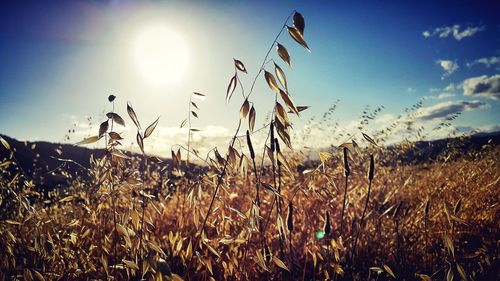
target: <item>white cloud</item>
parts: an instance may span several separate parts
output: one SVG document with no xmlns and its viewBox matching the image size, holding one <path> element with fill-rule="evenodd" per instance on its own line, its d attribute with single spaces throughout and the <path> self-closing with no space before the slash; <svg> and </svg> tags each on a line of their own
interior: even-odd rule
<svg viewBox="0 0 500 281">
<path fill-rule="evenodd" d="M 431 93 L 435 93 L 433 94 L 439 93 L 438 95 L 426 96 L 425 97 L 429 99 L 435 99 L 439 100 L 449 98 L 456 96 L 455 91 L 457 90 L 457 86 L 453 83 L 451 83 L 443 89 L 436 88 L 432 88 L 428 91 Z"/>
<path fill-rule="evenodd" d="M 447 92 L 445 92 L 440 94 L 437 96 L 437 100 L 438 98 L 439 100 L 448 98 L 456 96 L 455 95 L 455 94 Z"/>
<path fill-rule="evenodd" d="M 439 103 L 431 106 L 422 108 L 417 111 L 416 115 L 418 120 L 430 120 L 444 118 L 460 112 L 476 110 L 477 109 L 485 109 L 489 107 L 489 105 L 483 102 L 476 100 L 472 101 L 451 101 Z"/>
<path fill-rule="evenodd" d="M 392 122 L 396 119 L 394 115 L 389 113 L 384 113 L 386 114 L 382 114 L 375 119 L 374 122 L 375 124 L 382 125 L 386 125 Z"/>
<path fill-rule="evenodd" d="M 200 131 L 192 133 L 191 148 L 196 148 L 200 153 L 204 157 L 209 150 L 217 146 L 221 154 L 227 149 L 227 146 L 233 134 L 227 128 L 222 126 L 209 125 L 199 129 Z M 165 156 L 169 156 L 173 146 L 180 145 L 187 147 L 188 134 L 188 130 L 186 127 L 182 128 L 176 127 L 167 127 L 160 126 L 155 130 L 157 131 L 149 140 L 150 149 L 155 154 Z"/>
<path fill-rule="evenodd" d="M 500 66 L 500 57 L 498 56 L 496 57 L 486 57 L 474 60 L 473 62 L 467 63 L 467 66 L 470 67 L 477 64 L 482 64 L 488 68 L 496 66 L 497 68 L 497 70 Z"/>
<path fill-rule="evenodd" d="M 441 78 L 442 79 L 446 79 L 444 78 L 448 77 L 459 69 L 459 66 L 457 62 L 449 60 L 437 60 L 436 63 L 441 66 L 441 67 L 445 72 Z"/>
<path fill-rule="evenodd" d="M 463 85 L 463 92 L 464 96 L 483 97 L 498 100 L 500 100 L 500 74 L 498 74 L 489 77 L 486 75 L 471 78 L 464 80 Z"/>
<path fill-rule="evenodd" d="M 422 33 L 423 37 L 427 38 L 435 36 L 442 38 L 446 38 L 452 36 L 458 41 L 464 38 L 470 37 L 481 31 L 485 30 L 487 26 L 471 26 L 461 29 L 460 25 L 456 24 L 452 26 L 444 26 L 436 28 L 433 30 L 427 30 Z"/>
</svg>

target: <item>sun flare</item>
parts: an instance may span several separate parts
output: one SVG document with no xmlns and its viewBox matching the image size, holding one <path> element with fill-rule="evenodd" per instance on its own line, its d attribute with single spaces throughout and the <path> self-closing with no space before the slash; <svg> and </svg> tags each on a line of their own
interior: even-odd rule
<svg viewBox="0 0 500 281">
<path fill-rule="evenodd" d="M 175 30 L 164 24 L 156 24 L 147 26 L 138 32 L 133 45 L 133 55 L 136 66 L 139 72 L 145 79 L 149 83 L 154 86 L 163 87 L 178 84 L 185 77 L 189 64 L 188 46 L 183 37 Z"/>
</svg>

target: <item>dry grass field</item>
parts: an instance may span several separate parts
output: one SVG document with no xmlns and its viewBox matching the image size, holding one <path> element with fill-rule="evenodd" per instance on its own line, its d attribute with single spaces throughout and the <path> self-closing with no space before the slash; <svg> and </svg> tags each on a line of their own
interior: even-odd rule
<svg viewBox="0 0 500 281">
<path fill-rule="evenodd" d="M 377 137 L 354 131 L 346 143 L 319 154 L 319 161 L 308 161 L 308 156 L 298 150 L 292 150 L 292 118 L 308 108 L 295 105 L 288 93 L 287 78 L 277 62 L 290 64 L 290 54 L 278 41 L 287 34 L 304 48 L 309 49 L 303 37 L 304 18 L 296 12 L 291 14 L 274 40 L 250 89 L 244 88 L 239 78 L 247 72 L 243 62 L 234 60 L 235 72 L 229 82 L 226 95 L 227 103 L 241 89 L 241 114 L 234 119 L 239 125 L 227 149 L 212 150 L 206 158 L 198 154 L 191 143 L 191 137 L 196 131 L 191 125 L 192 118 L 197 118 L 198 105 L 190 99 L 189 116 L 181 126 L 189 127 L 187 145 L 171 151 L 172 163 L 166 166 L 156 165 L 163 160 L 147 154 L 147 143 L 159 120 L 143 129 L 134 108 L 127 103 L 127 110 L 115 109 L 115 96 L 108 97 L 113 108 L 94 136 L 81 141 L 80 145 L 105 140 L 101 157 L 91 157 L 89 167 L 80 167 L 79 175 L 70 174 L 63 165 L 51 172 L 68 178 L 70 185 L 64 188 L 55 188 L 44 194 L 19 163 L 16 152 L 3 137 L 0 147 L 7 155 L 0 163 L 0 280 L 394 280 L 499 280 L 500 147 L 488 143 L 477 149 L 464 151 L 452 146 L 442 151 L 433 159 L 403 161 L 404 156 L 419 152 L 411 141 L 387 148 L 382 143 L 388 132 Z M 264 80 L 274 94 L 270 100 L 273 111 L 263 130 L 267 130 L 267 139 L 262 147 L 252 146 L 256 112 L 251 101 L 253 86 L 258 78 Z M 122 136 L 115 131 L 126 122 L 137 128 L 136 142 L 138 154 L 126 153 L 121 147 Z M 204 168 L 195 170 L 195 160 Z M 274 60 L 270 61 L 273 49 L 277 51 Z"/>
</svg>

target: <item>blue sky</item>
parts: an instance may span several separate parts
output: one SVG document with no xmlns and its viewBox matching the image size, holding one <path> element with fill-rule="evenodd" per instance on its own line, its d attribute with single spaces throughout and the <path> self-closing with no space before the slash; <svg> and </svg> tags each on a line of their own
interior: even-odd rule
<svg viewBox="0 0 500 281">
<path fill-rule="evenodd" d="M 4 3 L 0 13 L 0 132 L 21 139 L 63 141 L 68 128 L 76 128 L 69 142 L 75 142 L 98 131 L 96 126 L 110 107 L 105 98 L 111 93 L 117 96 L 117 112 L 127 118 L 125 108 L 127 100 L 132 103 L 143 123 L 149 123 L 161 115 L 159 128 L 149 145 L 151 150 L 163 155 L 174 143 L 185 142 L 185 132 L 177 127 L 186 116 L 189 93 L 197 91 L 207 94 L 207 99 L 199 102 L 201 108 L 193 126 L 203 129 L 197 141 L 221 146 L 236 126 L 241 98 L 236 92 L 229 105 L 225 105 L 225 93 L 229 80 L 234 72 L 233 57 L 242 60 L 250 73 L 241 79 L 246 87 L 250 85 L 270 44 L 288 15 L 295 9 L 305 17 L 306 26 L 304 34 L 312 52 L 307 52 L 285 33 L 277 40 L 288 48 L 294 68 L 289 70 L 273 51 L 273 58 L 285 69 L 291 94 L 296 104 L 312 106 L 298 119 L 294 119 L 295 129 L 300 132 L 311 117 L 320 116 L 339 98 L 340 103 L 334 120 L 356 135 L 354 124 L 366 105 L 385 107 L 370 128 L 371 133 L 392 121 L 408 107 L 425 97 L 417 122 L 431 129 L 444 118 L 460 111 L 464 112 L 453 124 L 453 130 L 500 130 L 500 23 L 498 19 L 499 4 L 492 1 L 274 1 L 150 1 L 48 1 L 24 2 L 14 1 Z M 161 86 L 152 85 L 135 61 L 131 50 L 141 31 L 153 25 L 165 25 L 182 37 L 188 58 L 180 81 Z M 252 97 L 257 111 L 257 124 L 263 124 L 265 115 L 272 109 L 274 97 L 261 76 Z M 316 129 L 316 146 L 326 146 L 332 137 Z M 429 131 L 428 138 L 446 136 L 450 131 Z M 136 135 L 130 126 L 121 131 L 128 136 Z M 169 54 L 179 54 L 173 42 Z M 92 126 L 85 120 L 92 116 Z M 394 139 L 404 139 L 403 132 Z M 323 125 L 312 122 L 317 128 Z"/>
</svg>

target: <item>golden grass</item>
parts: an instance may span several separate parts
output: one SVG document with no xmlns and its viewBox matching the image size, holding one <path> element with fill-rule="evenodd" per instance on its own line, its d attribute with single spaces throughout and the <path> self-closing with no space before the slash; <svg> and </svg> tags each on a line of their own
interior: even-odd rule
<svg viewBox="0 0 500 281">
<path fill-rule="evenodd" d="M 238 126 L 224 157 L 215 149 L 206 162 L 208 171 L 194 176 L 189 167 L 189 157 L 201 158 L 191 145 L 191 135 L 199 130 L 191 127 L 191 115 L 198 118 L 197 105 L 190 100 L 188 118 L 183 124 L 189 127 L 187 150 L 182 146 L 172 154 L 172 169 L 178 178 L 168 178 L 166 171 L 155 168 L 156 157 L 148 157 L 145 145 L 158 124 L 158 119 L 143 130 L 133 107 L 127 103 L 127 112 L 137 129 L 136 139 L 142 157 L 131 157 L 119 150 L 121 137 L 113 128 L 126 122 L 114 110 L 115 95 L 108 97 L 114 108 L 99 127 L 99 133 L 80 142 L 86 144 L 105 138 L 105 157 L 91 160 L 90 181 L 73 177 L 71 186 L 63 190 L 54 190 L 49 198 L 45 198 L 18 165 L 15 154 L 3 138 L 1 147 L 9 152 L 10 157 L 1 161 L 0 194 L 0 280 L 182 280 L 331 280 L 440 279 L 493 280 L 498 274 L 500 147 L 487 146 L 465 155 L 457 148 L 451 148 L 432 163 L 404 164 L 395 160 L 412 150 L 412 144 L 405 144 L 396 149 L 386 149 L 377 145 L 391 134 L 394 124 L 374 138 L 360 132 L 369 147 L 361 150 L 352 132 L 346 133 L 350 142 L 329 153 L 320 153 L 321 162 L 304 171 L 305 157 L 300 153 L 285 152 L 284 146 L 291 147 L 291 114 L 299 115 L 308 106 L 296 106 L 289 95 L 284 70 L 274 62 L 275 76 L 266 70 L 271 50 L 277 48 L 277 55 L 291 66 L 288 50 L 277 41 L 284 30 L 299 44 L 309 51 L 303 35 L 305 23 L 301 13 L 294 12 L 288 18 L 273 42 L 247 94 L 240 80 L 247 72 L 243 62 L 235 59 L 235 72 L 230 81 L 225 98 L 228 103 L 239 85 L 243 99 Z M 250 99 L 256 80 L 263 77 L 274 94 L 272 115 L 262 129 L 270 129 L 263 148 L 250 146 L 257 112 Z M 363 113 L 359 131 L 382 110 L 380 106 L 372 113 Z M 246 138 L 251 149 L 234 146 L 239 137 Z M 238 134 L 247 116 L 249 129 L 243 137 Z M 259 148 L 267 161 L 259 157 Z M 335 105 L 324 118 L 330 117 Z M 374 162 L 368 161 L 373 153 Z"/>
</svg>

